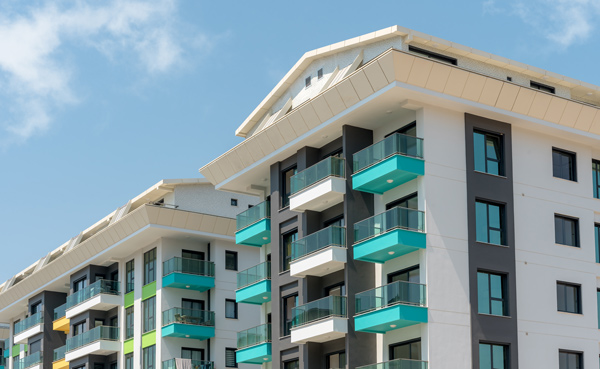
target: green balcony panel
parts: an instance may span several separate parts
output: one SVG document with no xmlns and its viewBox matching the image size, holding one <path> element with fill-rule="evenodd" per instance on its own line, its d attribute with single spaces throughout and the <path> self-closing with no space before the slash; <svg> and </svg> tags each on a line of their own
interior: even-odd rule
<svg viewBox="0 0 600 369">
<path fill-rule="evenodd" d="M 214 263 L 207 261 L 175 257 L 163 263 L 163 278 L 162 283 L 163 287 L 187 289 L 203 292 L 215 287 L 215 279 L 214 281 L 215 268 Z"/>
<path fill-rule="evenodd" d="M 236 220 L 236 243 L 251 246 L 261 247 L 262 245 L 270 243 L 271 233 L 270 210 L 270 201 L 265 201 L 256 205 L 237 215 Z"/>
<path fill-rule="evenodd" d="M 188 338 L 201 340 L 205 340 L 215 336 L 215 317 L 214 312 L 179 308 L 173 308 L 163 312 L 163 325 L 161 333 L 162 337 L 169 337 Z"/>
<path fill-rule="evenodd" d="M 377 263 L 384 263 L 387 261 L 418 250 L 426 248 L 426 234 L 424 231 L 424 212 L 418 210 L 400 207 L 395 207 L 385 212 L 366 219 L 354 225 L 354 230 L 355 242 L 353 246 L 354 259 L 359 260 Z"/>
<path fill-rule="evenodd" d="M 355 369 L 428 369 L 428 362 L 424 361 L 407 359 L 397 359 L 391 361 L 379 363 L 358 367 Z"/>
<path fill-rule="evenodd" d="M 396 133 L 358 152 L 353 155 L 353 165 L 354 173 L 352 177 L 353 189 L 359 191 L 377 194 L 382 194 L 389 190 L 425 174 L 424 173 L 423 146 L 423 140 L 416 137 Z"/>
<path fill-rule="evenodd" d="M 236 290 L 236 302 L 241 303 L 245 303 L 259 305 L 271 301 L 271 280 L 264 280 L 249 286 Z"/>
<path fill-rule="evenodd" d="M 426 286 L 422 284 L 402 281 L 398 281 L 377 288 L 356 294 L 355 299 L 356 306 L 355 325 L 355 330 L 372 333 L 385 333 L 389 331 L 417 324 L 428 322 L 428 313 L 426 305 Z"/>
<path fill-rule="evenodd" d="M 238 332 L 237 337 L 236 363 L 256 364 L 260 364 L 272 361 L 271 344 L 271 324 L 264 324 L 244 331 Z"/>
</svg>

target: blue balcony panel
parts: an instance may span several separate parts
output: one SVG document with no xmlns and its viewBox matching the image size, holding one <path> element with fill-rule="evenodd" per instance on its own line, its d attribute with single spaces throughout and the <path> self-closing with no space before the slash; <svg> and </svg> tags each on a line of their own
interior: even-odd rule
<svg viewBox="0 0 600 369">
<path fill-rule="evenodd" d="M 417 324 L 428 322 L 428 314 L 427 307 L 412 305 L 397 304 L 387 307 L 359 315 L 354 317 L 355 321 L 355 330 L 358 331 L 373 333 L 385 333 L 389 331 L 406 327 Z"/>
<path fill-rule="evenodd" d="M 236 232 L 236 244 L 240 244 L 244 245 L 260 247 L 263 245 L 270 243 L 271 237 L 271 222 L 269 218 L 263 219 L 251 225 Z"/>
<path fill-rule="evenodd" d="M 162 327 L 162 337 L 167 337 L 188 338 L 202 340 L 204 340 L 215 337 L 215 326 L 207 326 L 187 324 L 173 323 Z"/>
<path fill-rule="evenodd" d="M 362 170 L 352 176 L 352 185 L 354 190 L 376 194 L 382 194 L 387 191 L 412 180 L 418 177 L 424 175 L 424 159 L 397 154 Z"/>
<path fill-rule="evenodd" d="M 272 361 L 272 351 L 270 342 L 266 342 L 258 345 L 236 350 L 236 359 L 237 363 L 256 364 L 260 364 Z"/>
<path fill-rule="evenodd" d="M 259 305 L 271 301 L 271 280 L 263 280 L 253 284 L 237 290 L 236 293 L 236 302 L 241 303 L 245 303 Z"/>
<path fill-rule="evenodd" d="M 403 229 L 396 229 L 377 236 L 373 237 L 361 242 L 354 244 L 353 248 L 354 252 L 354 259 L 370 262 L 378 263 L 382 263 L 400 256 L 422 249 L 426 248 L 426 233 Z"/>
<path fill-rule="evenodd" d="M 194 290 L 202 292 L 206 291 L 215 287 L 215 281 L 214 277 L 205 276 L 174 272 L 163 277 L 162 282 L 162 286 L 165 287 Z"/>
</svg>

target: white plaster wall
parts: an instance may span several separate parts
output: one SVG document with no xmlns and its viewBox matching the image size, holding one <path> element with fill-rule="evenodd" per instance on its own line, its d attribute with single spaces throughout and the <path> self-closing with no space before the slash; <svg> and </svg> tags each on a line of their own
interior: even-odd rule
<svg viewBox="0 0 600 369">
<path fill-rule="evenodd" d="M 222 191 L 216 191 L 212 185 L 208 184 L 195 185 L 180 185 L 175 187 L 174 194 L 173 204 L 178 205 L 180 210 L 185 210 L 226 217 L 235 218 L 236 215 L 247 209 L 249 205 L 255 205 L 261 201 L 257 197 Z M 231 198 L 238 200 L 238 206 L 231 206 Z"/>
</svg>

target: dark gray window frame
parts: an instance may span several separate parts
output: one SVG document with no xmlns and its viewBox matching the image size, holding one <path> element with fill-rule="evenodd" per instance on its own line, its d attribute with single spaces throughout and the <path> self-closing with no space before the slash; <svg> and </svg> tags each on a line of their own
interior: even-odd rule
<svg viewBox="0 0 600 369">
<path fill-rule="evenodd" d="M 228 270 L 237 271 L 238 269 L 238 252 L 236 251 L 226 250 L 225 253 L 225 269 Z M 228 267 L 227 259 L 229 255 L 230 256 L 234 257 L 234 264 L 235 264 L 232 268 Z"/>
<path fill-rule="evenodd" d="M 555 213 L 554 216 L 555 238 L 555 243 L 566 246 L 575 247 L 580 247 L 580 242 L 579 219 L 577 218 L 561 214 Z M 563 238 L 564 239 L 559 241 L 557 231 L 558 233 L 557 225 L 556 223 L 558 219 L 565 221 L 569 221 L 574 222 L 575 228 L 575 234 L 572 236 L 576 239 L 573 245 L 566 243 L 564 243 L 566 239 L 565 235 L 566 235 L 564 224 L 565 223 L 561 223 Z"/>
<path fill-rule="evenodd" d="M 553 177 L 570 181 L 577 182 L 577 154 L 574 152 L 562 149 L 556 147 L 552 147 L 552 157 Z M 563 177 L 561 173 L 557 173 L 560 175 L 556 175 L 555 166 L 555 153 L 564 157 L 569 158 L 571 164 L 569 168 L 568 178 Z"/>
<path fill-rule="evenodd" d="M 582 302 L 581 285 L 574 283 L 562 281 L 556 281 L 557 291 L 557 311 L 562 312 L 575 314 L 579 314 L 579 315 L 583 314 L 582 307 Z M 570 311 L 566 310 L 561 310 L 560 308 L 559 291 L 558 293 L 559 286 L 572 287 L 576 288 L 577 293 L 576 294 L 576 311 Z M 563 305 L 567 306 L 567 301 L 565 300 Z M 565 298 L 566 300 L 566 293 Z"/>
<path fill-rule="evenodd" d="M 235 361 L 236 355 L 236 348 L 225 347 L 225 367 L 232 368 L 237 368 L 238 366 L 236 359 Z M 227 358 L 228 358 L 228 352 L 233 352 L 234 363 L 233 365 L 229 365 Z"/>
</svg>

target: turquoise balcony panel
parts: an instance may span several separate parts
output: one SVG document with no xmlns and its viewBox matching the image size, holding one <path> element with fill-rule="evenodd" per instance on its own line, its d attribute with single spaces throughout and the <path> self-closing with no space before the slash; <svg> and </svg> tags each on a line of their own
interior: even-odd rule
<svg viewBox="0 0 600 369">
<path fill-rule="evenodd" d="M 358 331 L 373 333 L 385 333 L 389 331 L 421 323 L 427 323 L 427 308 L 418 306 L 406 305 L 395 305 L 386 308 L 357 316 L 355 316 L 355 330 Z"/>
<path fill-rule="evenodd" d="M 173 308 L 163 312 L 163 326 L 161 332 L 162 337 L 169 337 L 188 338 L 201 340 L 205 340 L 215 336 L 215 316 L 214 312 L 180 308 Z"/>
<path fill-rule="evenodd" d="M 163 263 L 163 287 L 186 289 L 194 290 L 202 292 L 214 288 L 215 284 L 214 275 L 214 263 L 207 261 L 175 257 Z"/>
<path fill-rule="evenodd" d="M 272 361 L 272 351 L 270 342 L 266 342 L 258 345 L 236 350 L 236 359 L 237 363 L 254 364 L 260 364 Z"/>
<path fill-rule="evenodd" d="M 215 337 L 215 327 L 191 325 L 181 324 L 177 323 L 173 323 L 166 326 L 162 327 L 162 337 L 168 337 L 189 338 L 201 340 L 204 340 Z"/>
<path fill-rule="evenodd" d="M 271 280 L 263 280 L 253 284 L 240 289 L 236 290 L 236 302 L 241 303 L 245 303 L 259 305 L 271 301 Z"/>
<path fill-rule="evenodd" d="M 164 276 L 162 282 L 164 287 L 185 289 L 194 290 L 202 292 L 206 291 L 215 287 L 215 281 L 214 277 L 210 277 L 204 276 L 194 275 L 179 273 L 173 273 L 166 276 Z"/>
<path fill-rule="evenodd" d="M 236 233 L 236 244 L 240 244 L 250 246 L 254 246 L 261 247 L 262 245 L 270 243 L 271 237 L 271 223 L 270 219 L 263 219 L 237 232 Z"/>
<path fill-rule="evenodd" d="M 354 244 L 354 259 L 376 263 L 383 263 L 394 258 L 422 249 L 426 248 L 426 234 L 415 231 L 403 229 L 397 229 L 356 244 Z"/>
<path fill-rule="evenodd" d="M 376 194 L 382 194 L 391 189 L 424 175 L 424 160 L 417 158 L 396 154 L 380 162 L 357 173 L 352 176 L 352 185 L 354 190 Z"/>
</svg>

